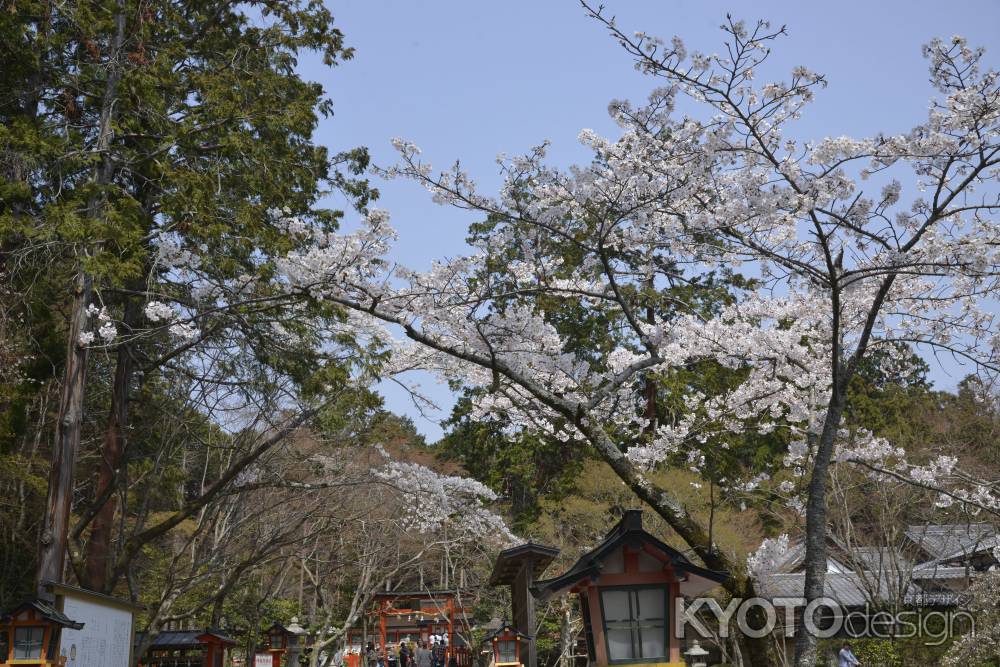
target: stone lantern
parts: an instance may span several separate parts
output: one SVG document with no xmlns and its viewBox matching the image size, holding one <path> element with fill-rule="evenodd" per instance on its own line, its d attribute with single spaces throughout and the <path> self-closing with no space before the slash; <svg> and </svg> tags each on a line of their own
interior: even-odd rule
<svg viewBox="0 0 1000 667">
<path fill-rule="evenodd" d="M 692 647 L 685 651 L 690 667 L 707 667 L 705 660 L 709 653 L 708 651 L 701 647 L 697 640 L 694 642 Z"/>
<path fill-rule="evenodd" d="M 297 617 L 292 617 L 290 624 L 285 628 L 287 635 L 287 644 L 286 663 L 289 667 L 293 667 L 299 664 L 299 659 L 306 647 L 308 640 L 308 631 L 300 625 Z"/>
</svg>

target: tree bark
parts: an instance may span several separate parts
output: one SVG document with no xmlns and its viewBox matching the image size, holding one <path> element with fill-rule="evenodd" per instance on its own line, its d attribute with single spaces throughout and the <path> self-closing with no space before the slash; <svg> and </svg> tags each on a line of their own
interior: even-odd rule
<svg viewBox="0 0 1000 667">
<path fill-rule="evenodd" d="M 831 394 L 819 439 L 810 483 L 806 512 L 806 539 L 804 594 L 807 604 L 824 596 L 827 565 L 827 489 L 831 459 L 847 402 L 848 386 L 868 348 L 876 320 L 886 297 L 896 278 L 896 274 L 891 274 L 883 280 L 869 310 L 856 349 L 845 363 L 841 327 L 841 293 L 836 277 L 841 265 L 842 255 L 830 267 L 830 278 L 832 287 Z M 817 661 L 816 645 L 818 639 L 800 626 L 795 639 L 795 667 L 812 667 Z M 803 627 L 807 619 L 803 616 Z"/>
<path fill-rule="evenodd" d="M 830 463 L 836 438 L 841 422 L 846 403 L 846 397 L 842 382 L 838 379 L 835 383 L 819 440 L 809 487 L 806 516 L 804 598 L 809 602 L 824 597 L 827 565 L 827 489 Z M 816 664 L 816 636 L 806 631 L 805 625 L 807 620 L 803 615 L 802 624 L 797 630 L 795 641 L 795 667 L 810 667 Z"/>
<path fill-rule="evenodd" d="M 80 344 L 79 340 L 87 322 L 87 308 L 92 292 L 92 279 L 81 270 L 76 277 L 68 336 L 66 366 L 57 417 L 48 488 L 47 507 L 41 531 L 36 579 L 36 594 L 47 599 L 52 595 L 45 590 L 45 582 L 62 582 L 65 561 L 76 459 L 79 446 L 84 407 L 84 400 L 88 353 L 86 346 Z"/>
<path fill-rule="evenodd" d="M 124 430 L 128 423 L 128 395 L 134 368 L 130 349 L 125 343 L 119 347 L 116 357 L 116 366 L 111 395 L 111 402 L 101 450 L 101 460 L 94 491 L 95 502 L 100 502 L 106 498 L 95 514 L 87 544 L 84 569 L 85 581 L 81 582 L 89 589 L 107 594 L 111 592 L 108 585 L 111 562 L 111 547 L 117 504 L 117 494 L 115 490 L 124 463 L 125 451 Z M 123 319 L 127 331 L 136 325 L 138 305 L 135 299 L 128 298 Z"/>
<path fill-rule="evenodd" d="M 564 596 L 560 603 L 560 644 L 559 667 L 573 667 L 576 638 L 572 621 L 572 605 L 568 596 Z"/>
<path fill-rule="evenodd" d="M 80 344 L 80 336 L 87 324 L 87 310 L 93 291 L 93 280 L 81 263 L 75 281 L 75 287 L 71 310 L 64 383 L 58 414 L 49 483 L 46 515 L 43 520 L 35 588 L 40 597 L 50 597 L 44 589 L 45 581 L 61 582 L 68 544 L 69 521 L 74 483 L 76 458 L 79 448 L 83 416 L 88 352 L 86 346 Z M 112 181 L 114 164 L 109 153 L 118 87 L 122 74 L 120 60 L 125 30 L 125 0 L 118 0 L 115 18 L 115 32 L 112 38 L 105 89 L 103 94 L 94 151 L 100 158 L 92 179 L 97 186 L 105 186 Z M 103 214 L 103 194 L 99 192 L 88 200 L 87 215 L 92 221 Z"/>
</svg>

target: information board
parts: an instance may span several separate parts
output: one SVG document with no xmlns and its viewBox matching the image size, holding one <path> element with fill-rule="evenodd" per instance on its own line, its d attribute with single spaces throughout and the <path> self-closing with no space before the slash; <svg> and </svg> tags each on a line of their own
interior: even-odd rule
<svg viewBox="0 0 1000 667">
<path fill-rule="evenodd" d="M 63 613 L 71 619 L 85 625 L 79 630 L 63 628 L 60 646 L 60 655 L 65 657 L 67 667 L 128 667 L 132 640 L 133 612 L 115 605 L 67 591 L 64 595 Z"/>
</svg>

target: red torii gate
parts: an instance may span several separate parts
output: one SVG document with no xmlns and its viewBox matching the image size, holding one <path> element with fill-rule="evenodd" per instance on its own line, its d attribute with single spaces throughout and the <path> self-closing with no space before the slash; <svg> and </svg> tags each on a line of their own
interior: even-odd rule
<svg viewBox="0 0 1000 667">
<path fill-rule="evenodd" d="M 379 648 L 381 655 L 385 657 L 388 644 L 389 620 L 397 621 L 395 629 L 398 635 L 404 631 L 417 637 L 422 641 L 427 641 L 432 633 L 428 629 L 425 637 L 424 628 L 430 627 L 423 622 L 430 613 L 422 606 L 418 609 L 396 607 L 396 603 L 402 600 L 428 600 L 434 603 L 434 617 L 442 616 L 447 624 L 446 664 L 450 664 L 450 659 L 455 656 L 459 665 L 464 665 L 468 660 L 463 659 L 470 657 L 457 650 L 454 640 L 456 601 L 457 591 L 449 590 L 427 590 L 423 591 L 390 591 L 374 594 L 376 608 L 372 615 L 377 615 L 379 624 Z M 399 625 L 398 621 L 403 621 L 405 625 Z"/>
</svg>

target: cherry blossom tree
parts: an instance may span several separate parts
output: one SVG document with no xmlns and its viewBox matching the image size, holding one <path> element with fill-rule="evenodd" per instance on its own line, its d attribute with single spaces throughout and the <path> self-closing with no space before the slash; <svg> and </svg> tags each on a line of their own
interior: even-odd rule
<svg viewBox="0 0 1000 667">
<path fill-rule="evenodd" d="M 989 664 L 1000 659 L 1000 572 L 988 572 L 970 587 L 968 600 L 963 606 L 962 610 L 970 615 L 973 622 L 975 632 L 971 632 L 958 639 L 950 648 L 942 663 L 949 667 L 971 664 Z"/>
<path fill-rule="evenodd" d="M 393 345 L 393 368 L 427 368 L 448 379 L 490 390 L 476 408 L 483 419 L 497 413 L 555 437 L 587 441 L 635 493 L 661 515 L 707 566 L 730 572 L 729 593 L 749 597 L 755 589 L 743 563 L 716 547 L 709 532 L 670 492 L 651 483 L 644 471 L 680 460 L 696 471 L 727 450 L 730 434 L 782 430 L 788 445 L 782 462 L 801 483 L 785 481 L 791 500 L 805 515 L 806 599 L 822 597 L 826 563 L 827 491 L 830 466 L 841 461 L 939 490 L 943 497 L 993 512 L 1000 506 L 995 485 L 962 476 L 952 459 L 912 462 L 889 442 L 856 434 L 847 442 L 842 426 L 849 383 L 862 361 L 877 353 L 889 363 L 910 351 L 945 353 L 988 374 L 1000 369 L 1000 345 L 993 308 L 1000 261 L 1000 232 L 992 216 L 1000 206 L 1000 85 L 995 71 L 983 68 L 983 52 L 956 38 L 925 45 L 934 95 L 926 122 L 902 134 L 804 141 L 795 137 L 795 123 L 826 79 L 801 66 L 786 77 L 758 83 L 773 45 L 785 30 L 728 20 L 723 55 L 690 54 L 681 40 L 626 33 L 599 9 L 583 5 L 634 58 L 638 69 L 661 82 L 643 106 L 613 101 L 609 111 L 622 130 L 615 140 L 584 130 L 579 137 L 595 154 L 591 163 L 563 171 L 545 164 L 545 144 L 520 157 L 499 160 L 505 181 L 497 196 L 483 195 L 459 165 L 438 174 L 422 160 L 417 146 L 399 139 L 400 164 L 385 173 L 424 184 L 436 201 L 476 213 L 490 221 L 488 232 L 474 238 L 472 254 L 440 261 L 423 273 L 392 264 L 384 256 L 394 237 L 384 213 L 371 214 L 361 230 L 288 255 L 281 266 L 289 287 L 352 310 L 352 321 L 374 340 Z M 733 373 L 721 388 L 686 387 L 682 405 L 668 413 L 652 408 L 641 388 L 708 361 Z M 570 349 L 556 321 L 566 303 L 606 319 L 613 344 L 589 350 Z M 696 289 L 704 275 L 729 270 L 747 275 L 710 314 L 677 294 L 676 285 Z M 731 491 L 750 492 L 766 486 L 775 470 L 746 465 L 743 477 L 721 480 Z M 742 648 L 753 665 L 768 664 L 766 642 L 745 638 Z M 815 664 L 815 638 L 799 633 L 796 665 Z M 683 115 L 674 107 L 682 96 L 694 110 Z"/>
</svg>

